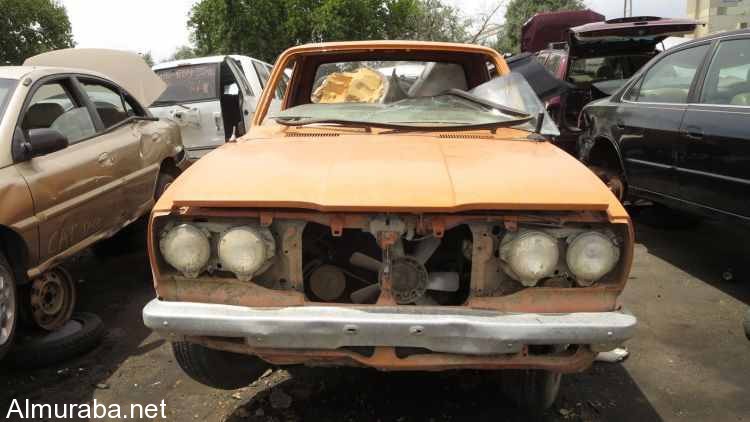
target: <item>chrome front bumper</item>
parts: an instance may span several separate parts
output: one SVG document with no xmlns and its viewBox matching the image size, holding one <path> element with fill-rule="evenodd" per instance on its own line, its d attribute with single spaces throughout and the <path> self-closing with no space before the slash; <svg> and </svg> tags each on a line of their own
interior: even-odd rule
<svg viewBox="0 0 750 422">
<path fill-rule="evenodd" d="M 260 348 L 332 350 L 349 346 L 383 346 L 425 348 L 434 352 L 473 355 L 485 355 L 519 353 L 525 345 L 616 345 L 633 336 L 637 320 L 633 315 L 625 311 L 589 313 L 551 314 L 511 314 L 477 310 L 433 307 L 368 307 L 306 306 L 282 308 L 252 308 L 239 306 L 182 302 L 168 302 L 155 299 L 144 307 L 143 318 L 146 326 L 168 337 L 197 336 L 243 338 L 249 346 Z"/>
</svg>

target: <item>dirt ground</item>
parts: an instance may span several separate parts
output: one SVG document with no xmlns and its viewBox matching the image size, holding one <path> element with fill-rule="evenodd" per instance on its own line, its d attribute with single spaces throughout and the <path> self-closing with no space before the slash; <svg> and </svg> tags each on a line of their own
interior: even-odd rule
<svg viewBox="0 0 750 422">
<path fill-rule="evenodd" d="M 0 367 L 0 419 L 5 417 L 12 399 L 28 399 L 33 403 L 119 403 L 129 408 L 130 404 L 166 403 L 166 421 L 458 421 L 527 420 L 498 393 L 497 373 L 485 372 L 417 373 L 384 373 L 361 369 L 306 369 L 274 370 L 244 389 L 233 391 L 212 390 L 191 380 L 178 369 L 168 344 L 143 326 L 140 311 L 154 295 L 144 270 L 144 257 L 137 252 L 104 260 L 87 255 L 74 266 L 81 293 L 79 310 L 94 312 L 102 316 L 108 331 L 102 344 L 84 356 L 57 366 L 31 371 Z M 627 344 L 632 355 L 622 364 L 598 363 L 583 373 L 565 376 L 558 400 L 543 420 L 626 421 L 691 420 L 750 421 L 750 344 L 744 337 L 740 323 L 750 301 L 750 280 L 747 267 L 750 238 L 748 232 L 714 223 L 705 223 L 692 230 L 668 231 L 638 225 L 635 261 L 628 288 L 624 294 L 624 302 L 639 319 L 638 335 Z M 732 272 L 733 281 L 722 280 L 726 271 Z"/>
</svg>

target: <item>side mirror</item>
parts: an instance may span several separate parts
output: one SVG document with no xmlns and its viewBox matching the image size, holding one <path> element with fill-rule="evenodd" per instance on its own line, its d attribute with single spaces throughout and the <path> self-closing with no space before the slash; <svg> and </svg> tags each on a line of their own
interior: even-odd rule
<svg viewBox="0 0 750 422">
<path fill-rule="evenodd" d="M 28 140 L 26 143 L 25 148 L 26 156 L 30 158 L 41 156 L 66 148 L 69 144 L 67 137 L 55 129 L 41 128 L 39 129 L 30 129 L 28 132 Z"/>
</svg>

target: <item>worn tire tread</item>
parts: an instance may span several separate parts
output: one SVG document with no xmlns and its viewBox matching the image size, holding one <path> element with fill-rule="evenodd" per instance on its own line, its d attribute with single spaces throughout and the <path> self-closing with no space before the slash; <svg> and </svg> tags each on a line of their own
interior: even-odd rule
<svg viewBox="0 0 750 422">
<path fill-rule="evenodd" d="M 82 320 L 83 326 L 82 330 L 72 335 L 40 345 L 26 345 L 18 342 L 5 360 L 12 365 L 24 368 L 34 368 L 48 366 L 61 361 L 67 360 L 80 355 L 90 350 L 98 344 L 102 338 L 105 330 L 102 320 L 96 314 L 80 312 L 74 314 L 71 319 Z"/>
</svg>

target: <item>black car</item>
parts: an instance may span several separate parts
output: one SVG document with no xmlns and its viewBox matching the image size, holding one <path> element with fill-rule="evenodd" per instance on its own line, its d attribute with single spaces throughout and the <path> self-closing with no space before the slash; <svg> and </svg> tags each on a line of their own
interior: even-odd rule
<svg viewBox="0 0 750 422">
<path fill-rule="evenodd" d="M 590 103 L 584 108 L 581 118 L 584 131 L 579 140 L 579 158 L 597 170 L 616 194 L 644 198 L 671 208 L 712 216 L 726 216 L 750 223 L 750 30 L 718 34 L 684 43 L 659 55 L 651 61 L 610 97 Z"/>
<path fill-rule="evenodd" d="M 590 11 L 575 12 L 555 12 L 536 15 L 525 24 L 523 33 L 524 47 L 534 54 L 538 63 L 568 87 L 560 93 L 541 98 L 546 102 L 549 113 L 559 127 L 561 134 L 555 141 L 558 146 L 576 156 L 577 139 L 581 135 L 578 118 L 583 107 L 591 101 L 610 95 L 620 87 L 644 65 L 660 52 L 661 43 L 669 37 L 692 33 L 699 23 L 689 19 L 672 19 L 648 16 L 628 17 L 604 21 L 602 16 Z M 508 63 L 512 70 L 524 74 L 536 90 L 539 81 L 528 73 L 532 68 L 522 60 L 511 59 Z M 550 48 L 538 50 L 532 49 L 547 41 Z"/>
</svg>

